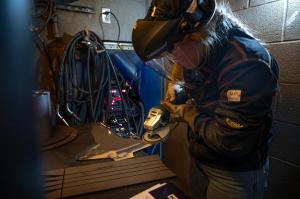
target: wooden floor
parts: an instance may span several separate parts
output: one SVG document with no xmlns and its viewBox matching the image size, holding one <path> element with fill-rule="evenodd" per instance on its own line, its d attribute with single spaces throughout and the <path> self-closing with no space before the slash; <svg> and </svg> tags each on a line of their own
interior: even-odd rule
<svg viewBox="0 0 300 199">
<path fill-rule="evenodd" d="M 93 123 L 92 125 L 79 126 L 75 128 L 78 130 L 78 137 L 71 142 L 65 145 L 55 149 L 43 152 L 42 154 L 43 158 L 43 169 L 44 171 L 69 167 L 81 165 L 85 165 L 104 162 L 113 161 L 108 159 L 97 160 L 77 161 L 75 160 L 76 155 L 91 146 L 96 144 L 92 135 L 91 132 L 95 127 Z M 71 198 L 78 198 L 97 199 L 101 198 L 105 199 L 109 198 L 114 199 L 123 199 L 128 198 L 156 184 L 164 182 L 169 182 L 180 188 L 181 184 L 176 177 L 170 179 L 162 180 L 130 186 L 104 191 L 73 197 Z M 136 155 L 141 156 L 145 155 L 142 151 Z"/>
</svg>

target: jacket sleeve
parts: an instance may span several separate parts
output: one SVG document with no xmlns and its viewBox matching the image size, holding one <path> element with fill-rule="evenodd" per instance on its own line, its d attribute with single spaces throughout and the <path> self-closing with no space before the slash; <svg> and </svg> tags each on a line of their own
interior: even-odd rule
<svg viewBox="0 0 300 199">
<path fill-rule="evenodd" d="M 217 81 L 219 92 L 219 100 L 212 116 L 198 115 L 194 121 L 194 132 L 197 138 L 203 140 L 207 147 L 220 154 L 230 157 L 240 157 L 251 151 L 259 141 L 261 135 L 265 130 L 265 124 L 264 119 L 271 109 L 272 98 L 277 88 L 277 81 L 272 75 L 269 68 L 265 64 L 258 61 L 249 61 L 234 66 L 221 72 Z"/>
</svg>

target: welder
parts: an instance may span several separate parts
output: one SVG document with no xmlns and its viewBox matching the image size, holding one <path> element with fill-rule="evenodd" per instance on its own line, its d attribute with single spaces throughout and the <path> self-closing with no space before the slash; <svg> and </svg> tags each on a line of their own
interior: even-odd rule
<svg viewBox="0 0 300 199">
<path fill-rule="evenodd" d="M 260 41 L 251 34 L 248 28 L 235 17 L 229 7 L 225 3 L 220 4 L 213 0 L 153 0 L 144 19 L 137 20 L 132 33 L 132 41 L 136 52 L 142 60 L 147 61 L 162 58 L 167 60 L 173 64 L 172 73 L 165 100 L 160 104 L 168 110 L 173 118 L 180 118 L 188 124 L 189 151 L 198 168 L 206 177 L 208 181 L 206 193 L 206 197 L 210 199 L 234 199 L 262 198 L 266 189 L 269 164 L 268 157 L 268 149 L 270 145 L 272 136 L 271 129 L 274 112 L 274 104 L 278 91 L 278 84 L 279 68 L 277 63 Z M 182 80 L 184 88 L 189 100 L 181 104 L 171 102 L 175 97 L 173 90 L 178 80 Z"/>
</svg>

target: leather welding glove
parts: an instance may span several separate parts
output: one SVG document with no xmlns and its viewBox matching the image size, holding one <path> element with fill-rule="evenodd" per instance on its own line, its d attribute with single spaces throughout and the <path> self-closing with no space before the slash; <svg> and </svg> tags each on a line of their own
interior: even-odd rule
<svg viewBox="0 0 300 199">
<path fill-rule="evenodd" d="M 169 81 L 167 88 L 165 98 L 165 100 L 171 102 L 175 100 L 176 98 L 176 90 L 175 92 L 176 85 L 174 83 L 170 82 Z M 181 66 L 177 64 L 173 64 L 172 69 L 172 76 L 171 74 L 172 79 L 173 79 L 177 81 L 183 80 L 183 71 Z"/>
<path fill-rule="evenodd" d="M 178 64 L 173 64 L 172 69 L 172 78 L 179 80 L 183 80 L 183 70 L 182 66 L 181 66 Z"/>
<path fill-rule="evenodd" d="M 165 100 L 170 102 L 175 100 L 176 98 L 176 91 L 174 87 L 176 86 L 172 83 L 168 83 L 165 97 Z"/>
<path fill-rule="evenodd" d="M 192 129 L 193 133 L 195 128 L 194 123 L 196 118 L 198 114 L 198 112 L 197 107 L 193 104 L 186 103 L 186 104 L 175 105 L 167 101 L 163 101 L 162 100 L 161 105 L 169 111 L 171 119 L 178 121 L 185 121 L 189 126 Z"/>
</svg>

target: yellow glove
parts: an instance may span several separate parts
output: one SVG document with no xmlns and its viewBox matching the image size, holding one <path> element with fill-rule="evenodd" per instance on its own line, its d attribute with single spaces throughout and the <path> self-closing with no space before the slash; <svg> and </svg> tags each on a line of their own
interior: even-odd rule
<svg viewBox="0 0 300 199">
<path fill-rule="evenodd" d="M 178 90 L 183 89 L 178 85 L 174 84 L 175 82 L 179 82 L 183 80 L 183 70 L 181 66 L 177 64 L 173 64 L 172 69 L 172 79 L 174 80 L 173 82 L 169 82 L 167 88 L 165 98 L 165 100 L 171 102 L 175 100 L 176 98 L 176 90 L 178 93 Z"/>
<path fill-rule="evenodd" d="M 182 81 L 183 79 L 183 69 L 180 65 L 176 64 L 173 64 L 172 71 L 172 78 L 176 79 L 177 80 Z"/>
<path fill-rule="evenodd" d="M 161 104 L 163 107 L 167 109 L 170 113 L 170 117 L 175 120 L 179 121 L 182 120 L 186 122 L 192 130 L 193 132 L 194 130 L 194 123 L 196 118 L 198 114 L 198 111 L 196 106 L 192 104 L 185 104 L 175 105 L 167 101 L 162 101 Z"/>
</svg>

